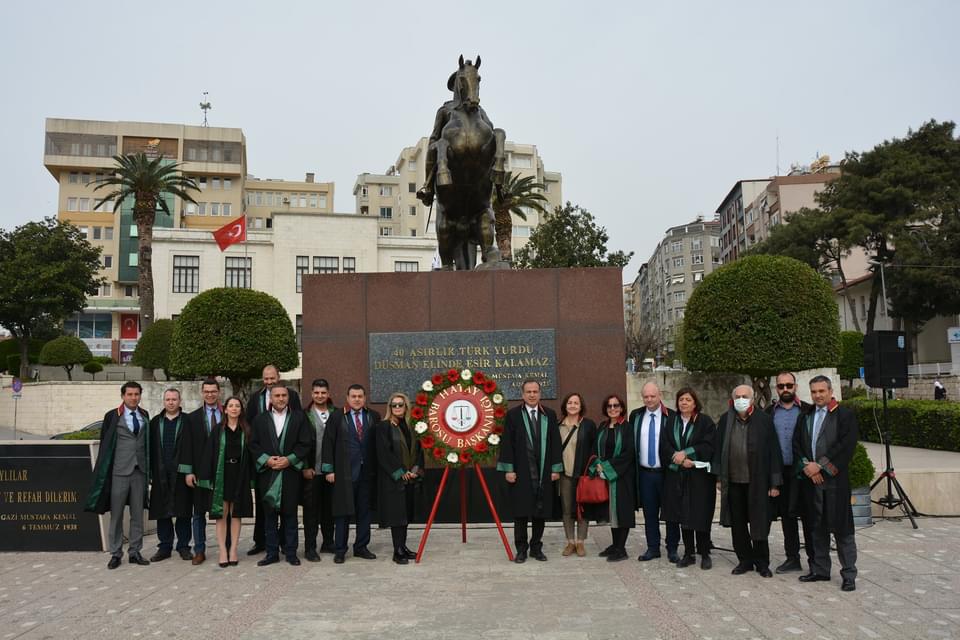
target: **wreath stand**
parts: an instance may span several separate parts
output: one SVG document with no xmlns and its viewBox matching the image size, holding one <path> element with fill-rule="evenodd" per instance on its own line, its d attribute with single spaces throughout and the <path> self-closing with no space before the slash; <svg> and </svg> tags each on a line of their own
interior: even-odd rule
<svg viewBox="0 0 960 640">
<path fill-rule="evenodd" d="M 491 513 L 494 519 L 508 558 L 511 562 L 515 559 L 507 539 L 500 519 L 494 505 L 484 476 L 479 466 L 474 463 L 473 467 L 476 473 Z M 450 467 L 446 466 L 443 473 L 433 505 L 424 530 L 416 556 L 415 563 L 420 563 L 426 544 L 450 471 Z M 466 543 L 467 537 L 466 467 L 460 467 L 460 508 L 462 543 Z"/>
</svg>

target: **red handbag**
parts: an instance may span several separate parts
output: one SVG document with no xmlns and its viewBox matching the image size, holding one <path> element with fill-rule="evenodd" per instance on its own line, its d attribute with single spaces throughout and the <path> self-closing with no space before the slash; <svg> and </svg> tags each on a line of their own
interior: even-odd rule
<svg viewBox="0 0 960 640">
<path fill-rule="evenodd" d="M 598 476 L 590 477 L 587 472 L 593 462 L 598 457 L 594 455 L 588 461 L 585 469 L 583 473 L 578 479 L 576 491 L 576 498 L 578 505 L 586 504 L 601 504 L 609 501 L 609 493 L 608 484 L 606 480 Z M 582 507 L 578 506 L 578 512 L 582 512 Z"/>
</svg>

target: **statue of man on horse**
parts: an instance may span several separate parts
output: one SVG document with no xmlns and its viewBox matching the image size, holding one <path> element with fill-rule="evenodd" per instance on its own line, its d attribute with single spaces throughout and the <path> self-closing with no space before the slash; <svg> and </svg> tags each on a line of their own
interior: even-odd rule
<svg viewBox="0 0 960 640">
<path fill-rule="evenodd" d="M 425 163 L 426 182 L 417 192 L 417 198 L 429 207 L 437 200 L 437 218 L 436 227 L 439 253 L 444 270 L 500 267 L 500 254 L 495 241 L 495 218 L 490 202 L 494 185 L 499 189 L 503 182 L 505 155 L 505 131 L 494 127 L 479 103 L 480 57 L 474 63 L 460 55 L 458 70 L 450 76 L 447 85 L 454 95 L 453 99 L 444 103 L 437 112 Z M 481 249 L 482 264 L 477 264 L 477 246 Z"/>
</svg>

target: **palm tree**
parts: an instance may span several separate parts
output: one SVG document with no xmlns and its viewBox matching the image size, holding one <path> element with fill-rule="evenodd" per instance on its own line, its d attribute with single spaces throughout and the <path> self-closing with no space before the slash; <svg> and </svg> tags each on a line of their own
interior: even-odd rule
<svg viewBox="0 0 960 640">
<path fill-rule="evenodd" d="M 107 201 L 113 201 L 113 212 L 117 211 L 128 197 L 134 197 L 133 217 L 137 226 L 138 240 L 138 276 L 140 328 L 142 333 L 154 322 L 154 292 L 152 268 L 152 245 L 153 229 L 158 209 L 168 215 L 172 215 L 164 195 L 174 195 L 189 203 L 196 203 L 187 190 L 199 191 L 199 187 L 194 179 L 184 176 L 179 170 L 181 165 L 175 162 L 164 163 L 162 155 L 150 160 L 143 152 L 135 155 L 119 155 L 112 157 L 116 164 L 115 174 L 99 181 L 95 191 L 108 186 L 116 188 L 97 202 L 97 208 Z"/>
<path fill-rule="evenodd" d="M 492 204 L 495 216 L 496 240 L 503 260 L 512 260 L 512 214 L 516 214 L 520 219 L 527 221 L 525 207 L 545 214 L 547 210 L 543 203 L 547 202 L 547 198 L 542 192 L 545 187 L 543 183 L 536 182 L 534 176 L 521 176 L 508 172 L 501 190 L 494 189 Z"/>
</svg>

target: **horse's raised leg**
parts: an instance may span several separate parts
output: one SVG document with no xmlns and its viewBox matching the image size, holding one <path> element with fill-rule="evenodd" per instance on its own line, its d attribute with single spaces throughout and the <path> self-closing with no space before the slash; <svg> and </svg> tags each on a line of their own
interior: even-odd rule
<svg viewBox="0 0 960 640">
<path fill-rule="evenodd" d="M 494 184 L 498 184 L 502 185 L 505 177 L 505 161 L 506 157 L 505 150 L 505 131 L 500 128 L 494 128 L 495 149 L 493 171 L 492 177 Z"/>
<path fill-rule="evenodd" d="M 450 186 L 453 182 L 448 162 L 448 155 L 449 145 L 447 141 L 442 138 L 436 141 L 436 186 Z"/>
<path fill-rule="evenodd" d="M 441 260 L 442 270 L 453 270 L 455 262 L 455 254 L 456 246 L 452 239 L 454 232 L 450 221 L 444 209 L 443 205 L 438 203 L 437 212 L 436 230 L 438 243 L 438 252 Z"/>
</svg>

